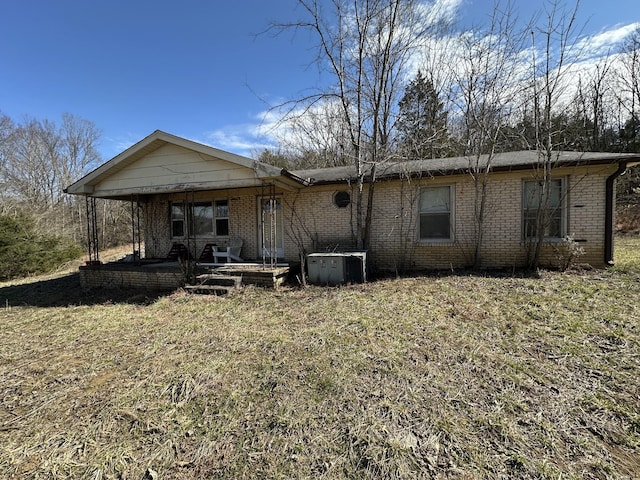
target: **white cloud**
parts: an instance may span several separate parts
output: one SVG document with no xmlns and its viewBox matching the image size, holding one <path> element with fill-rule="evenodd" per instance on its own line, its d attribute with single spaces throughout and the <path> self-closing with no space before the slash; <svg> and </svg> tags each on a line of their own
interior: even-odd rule
<svg viewBox="0 0 640 480">
<path fill-rule="evenodd" d="M 205 133 L 205 143 L 217 148 L 245 156 L 252 157 L 264 149 L 271 147 L 271 144 L 263 139 L 257 138 L 253 135 L 254 126 L 250 125 L 227 125 L 215 130 Z"/>
<path fill-rule="evenodd" d="M 219 149 L 226 150 L 241 155 L 251 157 L 255 157 L 261 153 L 264 149 L 272 149 L 277 147 L 274 137 L 273 130 L 277 125 L 277 115 L 271 112 L 262 112 L 254 116 L 253 121 L 241 124 L 226 125 L 204 133 L 204 143 Z"/>
<path fill-rule="evenodd" d="M 301 111 L 296 110 L 287 112 L 285 108 L 259 112 L 246 123 L 220 127 L 205 134 L 205 142 L 215 147 L 255 158 L 263 149 L 276 149 L 280 146 L 304 145 L 299 132 L 305 130 L 314 132 L 313 125 L 317 127 L 322 115 L 318 106 L 310 109 L 310 114 L 308 120 L 302 120 Z M 621 25 L 581 38 L 577 45 L 578 49 L 583 53 L 582 60 L 572 65 L 563 77 L 572 80 L 565 88 L 561 101 L 568 101 L 575 91 L 578 78 L 586 79 L 595 72 L 599 61 L 606 56 L 617 52 L 622 42 L 636 29 L 640 27 L 640 23 L 633 23 L 626 25 Z M 457 56 L 461 54 L 460 39 L 456 36 L 442 36 L 437 38 L 431 38 L 424 52 L 429 54 L 417 57 L 410 62 L 408 81 L 419 69 L 433 73 L 435 81 L 441 80 L 446 83 L 445 76 L 451 75 L 451 71 L 444 66 L 454 66 L 459 69 L 465 64 Z M 425 11 L 434 18 L 450 20 L 457 16 L 465 0 L 437 0 L 431 3 L 424 3 Z M 515 76 L 527 76 L 531 68 L 531 46 L 520 52 L 517 61 L 521 64 L 516 70 Z M 297 119 L 297 126 L 281 120 L 288 115 Z M 503 92 L 511 97 L 515 94 L 506 87 Z M 311 139 L 317 142 L 324 140 L 315 135 Z M 616 56 L 612 55 L 609 60 L 615 64 Z M 479 32 L 467 32 L 472 36 Z"/>
<path fill-rule="evenodd" d="M 619 25 L 611 29 L 602 31 L 594 35 L 588 36 L 582 39 L 577 45 L 577 49 L 589 58 L 605 56 L 614 53 L 621 43 L 634 31 L 640 27 L 640 23 L 637 22 L 625 25 Z"/>
<path fill-rule="evenodd" d="M 437 0 L 432 4 L 427 5 L 428 12 L 427 19 L 433 23 L 440 22 L 453 22 L 457 18 L 459 10 L 464 2 L 464 0 Z"/>
<path fill-rule="evenodd" d="M 640 22 L 624 25 L 617 25 L 611 29 L 603 30 L 597 33 L 583 37 L 575 45 L 570 53 L 575 56 L 573 62 L 565 64 L 558 101 L 558 105 L 566 105 L 572 102 L 581 82 L 584 86 L 602 74 L 602 70 L 605 68 L 614 73 L 620 66 L 623 59 L 620 53 L 620 48 L 629 35 L 640 27 Z M 604 87 L 604 91 L 611 91 L 611 85 L 609 81 Z"/>
</svg>

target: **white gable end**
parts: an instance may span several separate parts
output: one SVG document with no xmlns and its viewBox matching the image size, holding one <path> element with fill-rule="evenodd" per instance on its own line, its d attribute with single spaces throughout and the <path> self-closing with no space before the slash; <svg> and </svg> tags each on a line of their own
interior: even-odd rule
<svg viewBox="0 0 640 480">
<path fill-rule="evenodd" d="M 196 188 L 227 188 L 231 186 L 241 186 L 257 182 L 256 175 L 252 169 L 211 156 L 175 145 L 167 144 L 121 169 L 94 185 L 94 196 L 116 196 L 131 193 L 152 193 L 156 191 L 177 191 Z"/>
<path fill-rule="evenodd" d="M 238 155 L 201 144 L 157 130 L 139 142 L 78 180 L 65 189 L 66 193 L 102 198 L 128 199 L 132 195 L 145 195 L 186 191 L 227 189 L 259 186 L 266 182 L 276 184 L 285 189 L 295 189 L 307 184 L 305 180 L 281 169 Z"/>
</svg>

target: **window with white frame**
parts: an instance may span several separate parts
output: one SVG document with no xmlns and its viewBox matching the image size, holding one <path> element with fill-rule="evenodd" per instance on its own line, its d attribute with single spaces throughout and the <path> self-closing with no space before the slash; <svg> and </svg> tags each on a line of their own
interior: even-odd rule
<svg viewBox="0 0 640 480">
<path fill-rule="evenodd" d="M 214 208 L 215 226 L 215 235 L 220 236 L 229 236 L 229 211 L 228 200 L 224 199 L 225 200 L 215 200 L 214 202 L 215 210 Z"/>
<path fill-rule="evenodd" d="M 171 203 L 171 233 L 172 237 L 181 237 L 185 236 L 185 228 L 186 216 L 185 207 L 183 203 Z"/>
<path fill-rule="evenodd" d="M 523 234 L 524 239 L 536 238 L 541 227 L 544 231 L 544 237 L 550 239 L 563 238 L 565 234 L 564 179 L 550 179 L 547 185 L 542 181 L 536 180 L 523 182 L 523 193 L 522 212 Z"/>
<path fill-rule="evenodd" d="M 184 203 L 180 202 L 171 204 L 171 229 L 172 237 L 183 237 L 187 235 L 187 224 L 188 226 L 188 234 L 194 236 L 229 236 L 229 219 L 228 200 L 224 199 L 211 202 L 202 202 Z"/>
<path fill-rule="evenodd" d="M 214 235 L 213 222 L 213 210 L 211 202 L 201 202 L 190 204 L 191 208 L 190 234 L 194 236 L 210 236 Z"/>
<path fill-rule="evenodd" d="M 419 240 L 430 241 L 449 241 L 453 240 L 453 205 L 454 187 L 450 185 L 441 186 L 425 187 L 420 190 L 419 203 Z"/>
</svg>

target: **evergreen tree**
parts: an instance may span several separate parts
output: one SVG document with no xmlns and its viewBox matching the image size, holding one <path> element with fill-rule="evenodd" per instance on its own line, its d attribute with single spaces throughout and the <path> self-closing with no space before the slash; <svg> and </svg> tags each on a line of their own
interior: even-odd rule
<svg viewBox="0 0 640 480">
<path fill-rule="evenodd" d="M 441 100 L 432 82 L 419 71 L 414 79 L 406 87 L 404 95 L 399 103 L 399 118 L 397 127 L 399 135 L 400 147 L 407 159 L 412 160 L 447 156 L 448 148 L 447 113 L 444 109 L 444 104 Z"/>
<path fill-rule="evenodd" d="M 635 116 L 631 116 L 625 123 L 625 124 L 619 131 L 619 142 L 620 146 L 619 149 L 624 152 L 640 152 L 640 119 Z"/>
</svg>

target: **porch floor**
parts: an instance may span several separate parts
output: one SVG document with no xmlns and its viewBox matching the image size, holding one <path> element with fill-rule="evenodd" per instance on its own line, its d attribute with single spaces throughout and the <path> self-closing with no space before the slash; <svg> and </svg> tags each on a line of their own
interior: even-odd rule
<svg viewBox="0 0 640 480">
<path fill-rule="evenodd" d="M 227 264 L 215 266 L 208 266 L 205 264 L 198 264 L 198 270 L 213 272 L 223 275 L 242 278 L 242 284 L 255 285 L 264 287 L 275 288 L 281 285 L 289 274 L 290 268 L 288 264 L 280 264 L 274 267 L 257 264 L 244 263 L 240 264 Z"/>
<path fill-rule="evenodd" d="M 179 288 L 185 285 L 185 278 L 183 268 L 179 262 L 157 261 L 150 259 L 144 259 L 140 262 L 113 262 L 95 265 L 80 266 L 81 281 L 84 288 L 125 288 L 129 287 L 155 289 Z M 270 288 L 276 288 L 284 282 L 290 271 L 290 265 L 281 263 L 274 267 L 265 266 L 261 263 L 247 263 L 234 264 L 196 264 L 196 275 L 211 273 L 233 277 L 240 277 L 243 285 L 253 285 Z"/>
</svg>

